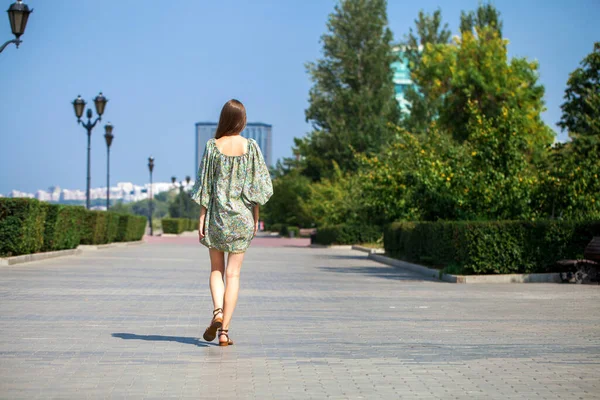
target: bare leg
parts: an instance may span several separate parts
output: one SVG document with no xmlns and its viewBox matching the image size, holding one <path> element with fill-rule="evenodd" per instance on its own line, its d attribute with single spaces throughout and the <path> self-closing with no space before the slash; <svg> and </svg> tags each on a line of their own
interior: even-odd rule
<svg viewBox="0 0 600 400">
<path fill-rule="evenodd" d="M 209 249 L 211 262 L 210 285 L 211 294 L 213 302 L 214 309 L 223 308 L 223 302 L 225 289 L 223 277 L 224 278 L 225 263 L 224 260 L 224 253 L 215 249 Z"/>
<path fill-rule="evenodd" d="M 245 253 L 229 253 L 228 256 L 226 272 L 226 285 L 224 301 L 223 329 L 229 329 L 229 325 L 237 302 L 239 289 L 240 271 Z M 220 337 L 220 341 L 226 341 L 226 337 Z"/>
</svg>

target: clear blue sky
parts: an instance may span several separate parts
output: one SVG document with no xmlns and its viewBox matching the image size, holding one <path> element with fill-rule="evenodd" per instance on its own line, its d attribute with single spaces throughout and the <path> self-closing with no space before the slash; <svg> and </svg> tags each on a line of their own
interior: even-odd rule
<svg viewBox="0 0 600 400">
<path fill-rule="evenodd" d="M 111 151 L 111 182 L 130 181 L 141 184 L 147 181 L 147 157 L 152 153 L 156 157 L 155 181 L 167 181 L 173 176 L 194 175 L 194 122 L 217 119 L 221 107 L 229 98 L 237 98 L 246 104 L 249 120 L 274 124 L 274 159 L 291 155 L 292 138 L 305 135 L 309 129 L 304 117 L 310 83 L 303 64 L 319 58 L 321 49 L 319 41 L 335 0 L 229 0 L 225 2 L 202 0 L 159 1 L 155 0 L 57 1 L 25 0 L 34 9 L 20 49 L 10 46 L 0 56 L 0 194 L 15 189 L 32 192 L 54 185 L 72 189 L 84 189 L 86 172 L 86 133 L 77 123 L 70 103 L 79 93 L 89 102 L 101 90 L 109 99 L 102 126 L 94 130 L 92 137 L 92 187 L 105 185 L 106 150 L 103 125 L 109 120 L 114 126 L 115 139 Z M 592 49 L 594 40 L 600 40 L 600 0 L 499 0 L 494 3 L 501 12 L 511 55 L 537 59 L 541 65 L 541 81 L 546 87 L 546 122 L 553 127 L 560 117 L 560 106 L 568 75 Z M 433 11 L 439 6 L 453 33 L 457 31 L 460 11 L 477 8 L 478 0 L 433 1 L 429 0 L 413 1 L 388 0 L 388 19 L 396 40 L 403 38 L 420 10 Z M 5 11 L 14 0 L 0 0 L 0 41 L 12 38 Z"/>
</svg>

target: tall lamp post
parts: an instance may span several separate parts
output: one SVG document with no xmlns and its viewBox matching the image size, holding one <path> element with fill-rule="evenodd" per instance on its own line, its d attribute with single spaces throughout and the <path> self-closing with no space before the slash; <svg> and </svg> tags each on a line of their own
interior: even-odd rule
<svg viewBox="0 0 600 400">
<path fill-rule="evenodd" d="M 108 100 L 101 93 L 94 98 L 95 109 L 98 115 L 97 119 L 92 124 L 91 120 L 93 115 L 92 110 L 88 108 L 86 115 L 88 119 L 87 123 L 82 122 L 81 118 L 86 105 L 86 101 L 82 99 L 80 95 L 73 102 L 74 109 L 78 122 L 86 129 L 88 137 L 87 156 L 87 175 L 86 198 L 86 208 L 90 209 L 90 159 L 91 137 L 91 133 L 96 124 L 100 121 L 105 109 L 106 104 Z"/>
<path fill-rule="evenodd" d="M 179 200 L 179 210 L 180 218 L 184 218 L 183 213 L 183 187 L 184 189 L 183 181 L 180 181 L 180 185 Z"/>
<path fill-rule="evenodd" d="M 151 155 L 148 159 L 148 166 L 150 174 L 150 179 L 149 200 L 149 216 L 150 232 L 150 236 L 153 236 L 152 217 L 152 201 L 153 197 L 152 190 L 152 174 L 154 166 L 154 159 Z"/>
<path fill-rule="evenodd" d="M 22 0 L 17 0 L 16 3 L 11 4 L 11 5 L 7 11 L 11 28 L 13 34 L 16 38 L 12 40 L 6 42 L 0 46 L 0 54 L 9 44 L 14 43 L 18 49 L 21 42 L 20 37 L 25 31 L 29 15 L 34 10 L 32 9 L 30 10 L 26 4 L 22 3 Z"/>
<path fill-rule="evenodd" d="M 190 182 L 191 180 L 191 178 L 189 175 L 185 177 L 186 183 L 186 189 L 190 190 L 189 189 Z M 185 212 L 189 217 L 189 205 L 188 207 L 189 202 L 185 202 Z"/>
<path fill-rule="evenodd" d="M 104 136 L 106 141 L 107 149 L 107 211 L 110 207 L 110 147 L 112 143 L 114 137 L 112 133 L 113 129 L 113 125 L 109 122 L 105 127 L 105 134 Z"/>
</svg>

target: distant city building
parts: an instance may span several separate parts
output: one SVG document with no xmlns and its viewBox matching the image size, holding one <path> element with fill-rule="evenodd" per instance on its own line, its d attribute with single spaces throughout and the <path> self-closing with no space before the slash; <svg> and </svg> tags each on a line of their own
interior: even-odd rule
<svg viewBox="0 0 600 400">
<path fill-rule="evenodd" d="M 407 88 L 415 86 L 411 79 L 410 72 L 408 65 L 408 61 L 401 47 L 396 47 L 392 50 L 399 56 L 399 60 L 394 62 L 391 66 L 394 72 L 393 79 L 395 87 L 395 96 L 400 106 L 401 112 L 409 113 L 410 111 L 408 107 L 410 104 L 405 97 L 405 93 Z"/>
<path fill-rule="evenodd" d="M 272 125 L 263 123 L 247 123 L 246 128 L 240 133 L 243 137 L 255 139 L 260 148 L 266 163 L 268 166 L 272 166 Z M 196 139 L 196 148 L 195 167 L 196 171 L 199 166 L 207 141 L 215 136 L 216 129 L 218 124 L 215 122 L 198 122 L 196 125 L 196 131 L 195 135 Z"/>
<path fill-rule="evenodd" d="M 57 203 L 79 204 L 84 205 L 86 197 L 85 191 L 81 190 L 77 190 L 61 189 L 57 186 L 51 186 L 48 191 L 38 190 L 35 194 L 14 190 L 9 193 L 7 197 L 18 198 L 35 198 L 41 201 Z M 122 201 L 125 203 L 133 202 L 147 199 L 150 185 L 146 184 L 140 186 L 129 182 L 121 182 L 110 188 L 110 195 L 111 201 Z M 152 185 L 152 192 L 154 196 L 162 192 L 168 191 L 174 188 L 173 184 L 169 182 L 154 182 Z M 91 200 L 106 199 L 106 187 L 90 188 L 90 196 Z M 189 191 L 195 182 L 191 181 L 189 185 L 183 181 L 184 190 Z M 105 206 L 98 206 L 93 209 L 105 209 Z M 1 193 L 0 197 L 4 197 Z"/>
</svg>

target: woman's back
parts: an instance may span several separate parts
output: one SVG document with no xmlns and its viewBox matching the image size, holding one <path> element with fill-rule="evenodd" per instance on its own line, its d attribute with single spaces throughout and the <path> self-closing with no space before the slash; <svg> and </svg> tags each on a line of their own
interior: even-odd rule
<svg viewBox="0 0 600 400">
<path fill-rule="evenodd" d="M 218 139 L 215 139 L 215 144 L 220 153 L 229 156 L 239 156 L 243 155 L 247 152 L 248 144 L 248 139 L 245 138 L 239 135 L 235 135 L 231 136 L 224 136 Z"/>
</svg>

